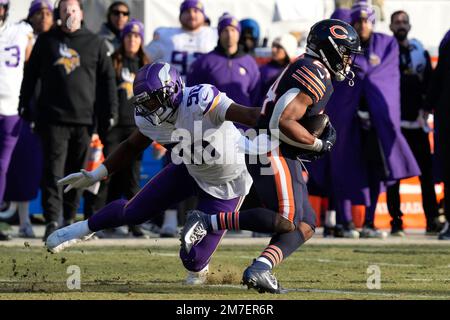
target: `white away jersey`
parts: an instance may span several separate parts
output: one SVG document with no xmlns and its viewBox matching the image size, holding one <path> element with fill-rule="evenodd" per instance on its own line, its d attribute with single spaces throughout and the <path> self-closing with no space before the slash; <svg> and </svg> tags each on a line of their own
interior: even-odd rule
<svg viewBox="0 0 450 320">
<path fill-rule="evenodd" d="M 183 92 L 183 99 L 174 118 L 159 126 L 155 126 L 141 116 L 135 116 L 136 123 L 141 133 L 163 145 L 178 143 L 172 150 L 172 158 L 175 163 L 183 162 L 194 179 L 202 190 L 217 198 L 227 200 L 248 194 L 252 181 L 246 167 L 244 153 L 239 150 L 239 142 L 242 136 L 231 121 L 225 121 L 225 113 L 233 101 L 224 94 L 218 91 L 214 86 L 203 84 L 193 87 L 185 88 Z M 181 147 L 190 154 L 183 153 L 183 161 L 178 157 L 174 158 L 174 154 L 180 154 Z"/>
<path fill-rule="evenodd" d="M 145 49 L 153 62 L 166 62 L 176 67 L 185 81 L 185 76 L 191 65 L 200 54 L 204 54 L 213 50 L 217 44 L 218 38 L 217 29 L 205 26 L 195 32 L 190 32 L 179 28 L 174 28 L 162 27 L 157 29 L 154 34 L 154 38 Z"/>
<path fill-rule="evenodd" d="M 9 116 L 18 114 L 18 108 L 20 91 L 23 75 L 26 48 L 29 42 L 33 37 L 33 31 L 30 25 L 25 22 L 22 22 L 13 24 L 7 23 L 0 28 L 0 115 Z"/>
</svg>

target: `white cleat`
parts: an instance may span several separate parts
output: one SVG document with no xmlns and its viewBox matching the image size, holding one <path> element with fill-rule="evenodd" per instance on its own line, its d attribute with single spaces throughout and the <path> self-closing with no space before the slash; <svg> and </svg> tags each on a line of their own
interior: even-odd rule
<svg viewBox="0 0 450 320">
<path fill-rule="evenodd" d="M 206 267 L 201 270 L 197 272 L 189 271 L 186 279 L 184 283 L 186 285 L 201 285 L 206 283 L 208 274 L 209 272 L 209 265 L 206 266 Z"/>
<path fill-rule="evenodd" d="M 51 234 L 49 236 L 46 241 L 46 246 L 49 251 L 53 253 L 58 253 L 67 248 L 79 242 L 87 240 L 95 234 L 90 229 L 89 231 L 87 220 L 78 222 L 57 230 Z"/>
</svg>

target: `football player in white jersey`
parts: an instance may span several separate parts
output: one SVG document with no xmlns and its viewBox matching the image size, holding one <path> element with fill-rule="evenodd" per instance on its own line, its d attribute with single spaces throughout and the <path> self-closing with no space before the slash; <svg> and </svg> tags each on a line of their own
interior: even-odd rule
<svg viewBox="0 0 450 320">
<path fill-rule="evenodd" d="M 204 5 L 198 0 L 186 0 L 181 3 L 179 19 L 182 27 L 161 27 L 155 30 L 153 41 L 144 49 L 152 62 L 166 62 L 177 68 L 184 81 L 186 81 L 186 76 L 191 65 L 199 55 L 208 53 L 214 49 L 218 41 L 218 35 L 216 29 L 205 25 L 205 18 Z M 177 212 L 176 208 L 170 208 L 165 212 L 163 225 L 161 227 L 161 237 L 177 237 Z M 156 148 L 157 152 L 156 157 L 159 158 L 164 156 L 166 150 L 163 148 Z M 166 164 L 171 161 L 165 156 L 164 163 Z M 191 201 L 184 205 L 192 207 Z"/>
<path fill-rule="evenodd" d="M 17 142 L 20 131 L 21 122 L 18 113 L 19 96 L 23 75 L 24 63 L 29 57 L 32 47 L 33 32 L 31 26 L 24 22 L 17 23 L 13 24 L 6 21 L 10 4 L 8 0 L 0 0 L 0 204 L 3 203 L 3 199 L 6 185 L 6 176 L 11 156 Z M 0 232 L 0 240 L 7 240 L 11 237 L 9 237 Z"/>
<path fill-rule="evenodd" d="M 145 49 L 147 53 L 153 62 L 167 62 L 176 67 L 180 73 L 184 80 L 190 66 L 200 54 L 207 53 L 214 49 L 217 44 L 218 38 L 217 32 L 215 29 L 205 25 L 205 14 L 203 4 L 198 0 L 185 0 L 180 7 L 180 15 L 179 19 L 182 27 L 161 27 L 155 30 L 154 34 L 154 38 Z"/>
<path fill-rule="evenodd" d="M 260 108 L 248 108 L 235 103 L 213 86 L 204 84 L 184 89 L 183 81 L 175 68 L 166 63 L 154 63 L 141 68 L 136 77 L 133 86 L 136 110 L 135 118 L 138 129 L 109 156 L 99 168 L 90 172 L 82 171 L 70 175 L 60 180 L 58 184 L 68 184 L 67 191 L 73 188 L 85 188 L 129 164 L 130 160 L 150 145 L 152 141 L 157 141 L 172 151 L 173 163 L 169 164 L 161 171 L 130 201 L 118 200 L 110 203 L 90 218 L 56 231 L 48 237 L 46 245 L 53 252 L 58 252 L 71 245 L 89 237 L 96 231 L 128 224 L 139 224 L 153 218 L 171 205 L 194 195 L 198 196 L 199 202 L 197 207 L 212 214 L 222 211 L 231 211 L 240 206 L 249 191 L 252 181 L 245 164 L 244 153 L 239 151 L 240 132 L 234 127 L 232 121 L 250 126 L 255 124 L 260 112 Z M 180 250 L 180 256 L 184 266 L 190 272 L 186 283 L 197 284 L 205 281 L 210 259 L 223 236 L 224 232 L 213 232 L 205 236 L 204 240 L 187 254 Z"/>
</svg>

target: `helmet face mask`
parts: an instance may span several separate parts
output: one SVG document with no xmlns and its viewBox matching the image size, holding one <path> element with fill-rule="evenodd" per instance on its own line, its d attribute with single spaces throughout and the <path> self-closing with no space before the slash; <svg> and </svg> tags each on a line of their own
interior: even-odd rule
<svg viewBox="0 0 450 320">
<path fill-rule="evenodd" d="M 307 40 L 307 53 L 321 60 L 328 68 L 332 73 L 337 81 L 342 81 L 346 79 L 350 81 L 350 85 L 353 85 L 354 72 L 351 69 L 352 65 L 355 60 L 355 55 L 362 53 L 359 36 L 354 28 L 348 24 L 340 20 L 328 19 L 317 23 L 312 27 Z"/>
<path fill-rule="evenodd" d="M 136 114 L 143 117 L 157 127 L 172 117 L 177 110 L 183 95 L 182 90 L 184 85 L 180 75 L 175 68 L 166 63 L 155 63 L 150 65 L 145 66 L 139 70 L 133 85 L 134 94 L 135 94 L 133 104 L 136 110 Z"/>
</svg>

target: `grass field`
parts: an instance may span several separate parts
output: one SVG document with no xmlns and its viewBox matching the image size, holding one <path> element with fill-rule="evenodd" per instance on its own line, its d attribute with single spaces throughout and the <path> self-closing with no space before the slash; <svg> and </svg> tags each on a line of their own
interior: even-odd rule
<svg viewBox="0 0 450 320">
<path fill-rule="evenodd" d="M 315 245 L 310 244 L 295 253 L 274 271 L 283 286 L 294 290 L 287 294 L 281 295 L 259 294 L 255 291 L 250 291 L 239 284 L 242 272 L 252 259 L 260 252 L 261 246 L 240 246 L 222 245 L 216 253 L 211 263 L 211 273 L 207 286 L 197 287 L 182 285 L 186 274 L 179 260 L 177 247 L 82 247 L 74 248 L 57 255 L 53 255 L 38 247 L 0 247 L 0 299 L 205 299 L 228 299 L 232 300 L 259 299 L 450 299 L 450 247 L 430 245 L 353 246 Z M 70 265 L 79 265 L 81 272 L 81 290 L 68 290 L 66 283 L 68 277 L 67 270 Z M 369 290 L 366 285 L 368 276 L 367 269 L 370 265 L 378 265 L 381 271 L 381 290 Z"/>
</svg>

